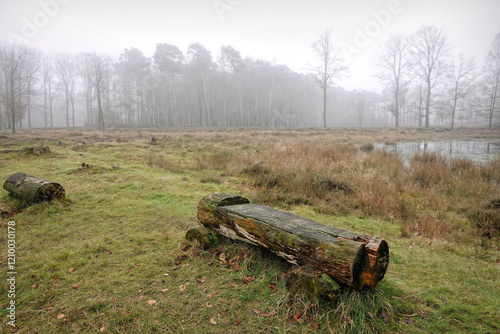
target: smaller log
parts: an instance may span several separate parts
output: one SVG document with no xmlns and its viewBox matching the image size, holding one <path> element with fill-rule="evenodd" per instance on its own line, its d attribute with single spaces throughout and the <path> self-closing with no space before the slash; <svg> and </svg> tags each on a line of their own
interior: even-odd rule
<svg viewBox="0 0 500 334">
<path fill-rule="evenodd" d="M 15 173 L 8 178 L 4 183 L 3 188 L 11 193 L 15 197 L 24 200 L 28 203 L 33 203 L 52 200 L 65 197 L 65 189 L 58 183 L 51 182 L 23 173 Z"/>
<path fill-rule="evenodd" d="M 310 266 L 306 265 L 305 266 L 295 267 L 288 271 L 285 275 L 287 285 L 292 292 L 297 293 L 304 292 L 312 299 L 320 299 L 318 298 L 332 299 L 335 295 L 337 291 L 341 289 L 341 286 L 325 273 Z"/>
<path fill-rule="evenodd" d="M 191 241 L 197 240 L 203 249 L 207 249 L 219 244 L 219 239 L 216 233 L 212 231 L 205 228 L 194 228 L 187 231 L 186 236 L 185 235 L 186 240 Z"/>
</svg>

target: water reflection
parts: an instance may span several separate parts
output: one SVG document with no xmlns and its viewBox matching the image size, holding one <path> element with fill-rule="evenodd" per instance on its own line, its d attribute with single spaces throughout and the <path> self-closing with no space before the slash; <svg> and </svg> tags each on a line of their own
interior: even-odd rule
<svg viewBox="0 0 500 334">
<path fill-rule="evenodd" d="M 396 152 L 407 161 L 415 152 L 427 151 L 432 152 L 436 152 L 450 159 L 460 157 L 468 158 L 478 163 L 486 163 L 500 156 L 500 140 L 476 140 L 472 141 L 441 141 L 401 142 L 397 142 L 393 145 L 386 145 L 383 143 L 375 143 L 373 148 L 378 149 L 384 148 L 388 151 Z"/>
</svg>

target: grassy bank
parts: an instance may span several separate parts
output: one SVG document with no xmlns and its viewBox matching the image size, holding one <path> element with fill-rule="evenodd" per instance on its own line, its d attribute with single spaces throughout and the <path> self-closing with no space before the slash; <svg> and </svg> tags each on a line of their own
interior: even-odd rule
<svg viewBox="0 0 500 334">
<path fill-rule="evenodd" d="M 21 171 L 62 184 L 68 193 L 65 200 L 27 206 L 11 197 L 4 191 L 0 195 L 2 264 L 7 262 L 7 221 L 16 221 L 17 265 L 16 300 L 18 333 L 168 333 L 281 333 L 468 332 L 495 333 L 499 331 L 500 294 L 498 280 L 500 265 L 499 230 L 500 160 L 479 166 L 462 159 L 450 163 L 433 154 L 417 154 L 406 167 L 398 157 L 383 151 L 370 151 L 370 144 L 376 141 L 390 143 L 398 140 L 500 138 L 499 131 L 465 130 L 453 132 L 380 129 L 376 131 L 334 130 L 268 131 L 246 130 L 127 131 L 104 133 L 79 131 L 23 132 L 1 140 L 0 167 L 0 183 L 13 173 Z M 290 294 L 282 274 L 290 266 L 278 258 L 254 247 L 226 241 L 217 248 L 204 250 L 184 240 L 185 231 L 196 225 L 196 205 L 204 195 L 214 192 L 228 192 L 241 194 L 255 202 L 269 205 L 345 229 L 373 234 L 388 240 L 391 252 L 391 260 L 386 276 L 376 289 L 359 291 L 345 289 L 330 301 L 313 301 L 302 295 Z M 25 146 L 50 146 L 48 155 L 17 152 Z M 1 293 L 0 302 L 6 306 L 9 301 L 6 293 Z M 7 314 L 4 307 L 0 315 L 5 323 Z M 226 258 L 237 264 L 228 267 Z"/>
</svg>

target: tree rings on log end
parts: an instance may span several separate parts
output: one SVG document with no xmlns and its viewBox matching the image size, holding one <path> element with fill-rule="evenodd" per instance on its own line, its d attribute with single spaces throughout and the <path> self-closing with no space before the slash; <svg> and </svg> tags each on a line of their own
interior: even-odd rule
<svg viewBox="0 0 500 334">
<path fill-rule="evenodd" d="M 65 197 L 65 189 L 58 183 L 51 182 L 34 177 L 25 173 L 15 173 L 8 178 L 4 183 L 3 188 L 11 193 L 15 197 L 24 200 L 28 203 L 32 203 L 52 200 Z"/>
</svg>

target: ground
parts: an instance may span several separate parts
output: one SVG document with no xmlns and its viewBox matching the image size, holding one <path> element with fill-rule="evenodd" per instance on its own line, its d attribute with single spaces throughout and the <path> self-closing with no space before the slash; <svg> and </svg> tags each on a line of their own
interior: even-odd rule
<svg viewBox="0 0 500 334">
<path fill-rule="evenodd" d="M 498 333 L 500 320 L 498 209 L 495 205 L 500 198 L 500 160 L 480 167 L 465 160 L 447 162 L 432 154 L 417 155 L 407 168 L 396 155 L 369 149 L 373 142 L 393 143 L 398 140 L 500 138 L 500 130 L 462 129 L 456 131 L 403 129 L 331 129 L 323 130 L 193 129 L 147 130 L 112 130 L 105 133 L 81 130 L 23 130 L 16 134 L 0 133 L 0 183 L 16 172 L 23 172 L 64 185 L 66 199 L 29 205 L 13 198 L 4 190 L 0 193 L 1 229 L 0 241 L 4 291 L 0 294 L 2 331 L 22 333 L 341 333 L 383 332 L 404 333 Z M 225 240 L 219 245 L 205 250 L 184 238 L 186 231 L 197 226 L 196 207 L 201 197 L 214 192 L 225 192 L 243 195 L 255 203 L 265 204 L 344 229 L 376 235 L 388 241 L 392 257 L 385 277 L 375 289 L 356 290 L 345 288 L 331 299 L 317 301 L 308 299 L 307 295 L 289 292 L 284 275 L 291 265 L 271 254 L 252 246 Z M 9 238 L 15 238 L 15 296 L 9 296 L 10 285 L 6 282 Z M 15 327 L 10 327 L 7 306 L 15 299 Z M 24 147 L 50 147 L 49 152 Z"/>
</svg>

